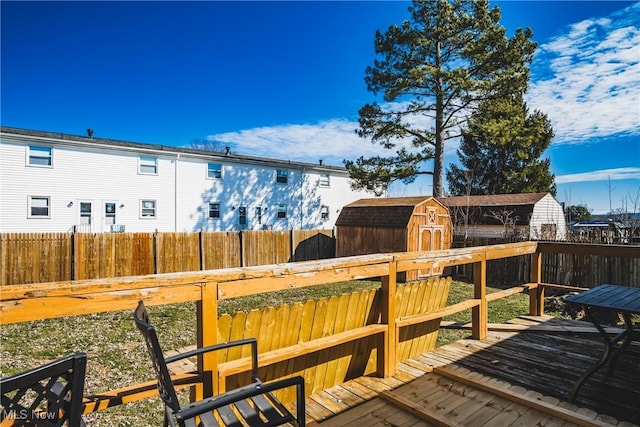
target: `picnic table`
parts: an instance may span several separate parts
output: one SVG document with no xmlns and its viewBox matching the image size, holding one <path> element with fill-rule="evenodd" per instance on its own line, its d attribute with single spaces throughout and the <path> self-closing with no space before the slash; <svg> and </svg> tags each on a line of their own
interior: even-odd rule
<svg viewBox="0 0 640 427">
<path fill-rule="evenodd" d="M 574 402 L 580 388 L 588 378 L 602 367 L 610 360 L 608 375 L 612 374 L 617 360 L 621 353 L 629 346 L 633 339 L 634 330 L 631 318 L 631 314 L 640 314 L 640 288 L 636 288 L 607 284 L 603 284 L 584 292 L 568 297 L 565 302 L 584 307 L 587 319 L 593 323 L 604 339 L 605 347 L 601 358 L 578 379 L 570 395 L 570 401 Z M 617 313 L 624 319 L 625 329 L 611 338 L 598 320 L 597 311 L 613 311 Z"/>
</svg>

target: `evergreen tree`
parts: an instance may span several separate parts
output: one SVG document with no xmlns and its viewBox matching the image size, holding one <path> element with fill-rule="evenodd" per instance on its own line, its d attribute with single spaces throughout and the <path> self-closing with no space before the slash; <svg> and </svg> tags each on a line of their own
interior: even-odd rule
<svg viewBox="0 0 640 427">
<path fill-rule="evenodd" d="M 383 58 L 375 60 L 374 65 L 367 68 L 365 78 L 369 91 L 382 94 L 385 102 L 383 106 L 375 102 L 360 108 L 358 135 L 396 153 L 387 157 L 360 158 L 355 161 L 344 161 L 357 189 L 366 189 L 382 195 L 390 183 L 400 180 L 409 184 L 420 174 L 433 174 L 433 195 L 442 196 L 442 186 L 445 140 L 460 137 L 459 130 L 469 112 L 474 111 L 480 101 L 525 92 L 529 76 L 528 66 L 537 45 L 531 40 L 531 29 L 518 29 L 511 38 L 507 37 L 505 28 L 500 25 L 500 10 L 496 7 L 490 10 L 488 0 L 436 0 L 432 1 L 414 1 L 409 10 L 412 20 L 389 27 L 385 33 L 377 32 L 375 38 L 375 52 Z M 399 141 L 406 138 L 411 142 L 402 149 L 397 148 Z M 425 163 L 433 159 L 433 170 L 425 170 Z"/>
<path fill-rule="evenodd" d="M 556 191 L 554 176 L 550 171 L 550 160 L 540 158 L 550 144 L 553 134 L 552 127 L 546 115 L 539 111 L 529 112 L 525 102 L 519 96 L 495 100 L 489 100 L 482 103 L 464 131 L 461 145 L 457 152 L 462 166 L 450 165 L 447 171 L 447 178 L 450 194 L 455 195 L 509 194 L 522 193 L 549 192 L 555 195 Z"/>
<path fill-rule="evenodd" d="M 573 222 L 587 221 L 591 219 L 591 213 L 586 205 L 571 205 L 566 208 L 567 216 L 568 221 Z"/>
</svg>

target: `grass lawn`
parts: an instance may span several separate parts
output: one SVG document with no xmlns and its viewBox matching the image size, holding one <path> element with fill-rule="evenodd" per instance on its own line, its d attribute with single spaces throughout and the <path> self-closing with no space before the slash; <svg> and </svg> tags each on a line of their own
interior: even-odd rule
<svg viewBox="0 0 640 427">
<path fill-rule="evenodd" d="M 100 392 L 154 379 L 149 359 L 140 334 L 134 326 L 132 318 L 133 305 L 131 310 L 29 322 L 3 326 L 0 330 L 0 376 L 5 377 L 28 369 L 75 352 L 83 351 L 88 354 L 87 377 L 84 394 L 95 394 Z M 374 281 L 354 281 L 278 292 L 265 295 L 247 297 L 221 301 L 219 307 L 220 314 L 228 314 L 324 297 L 379 287 L 381 283 Z M 178 348 L 196 343 L 195 318 L 195 303 L 184 303 L 150 308 L 150 314 L 158 332 L 160 341 L 165 349 Z M 88 425 L 99 427 L 126 426 L 144 427 L 161 425 L 163 408 L 158 398 L 142 401 L 108 409 L 85 417 Z M 528 312 L 528 296 L 519 294 L 489 304 L 489 321 L 497 324 Z M 453 281 L 448 301 L 449 305 L 471 298 L 473 294 L 473 285 Z M 439 334 L 438 346 L 470 335 L 469 331 L 441 330 Z M 471 321 L 471 309 L 443 319 L 453 321 Z M 498 289 L 488 288 L 487 293 Z"/>
</svg>

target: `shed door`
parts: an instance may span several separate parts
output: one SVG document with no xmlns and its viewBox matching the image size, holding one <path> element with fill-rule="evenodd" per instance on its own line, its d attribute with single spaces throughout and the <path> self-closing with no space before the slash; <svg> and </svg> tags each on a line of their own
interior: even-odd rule
<svg viewBox="0 0 640 427">
<path fill-rule="evenodd" d="M 445 249 L 443 245 L 444 241 L 443 237 L 444 233 L 444 226 L 439 225 L 420 226 L 420 237 L 418 250 L 421 251 L 440 250 Z M 419 277 L 424 277 L 442 274 L 443 267 L 438 267 L 436 268 L 431 268 L 418 271 Z"/>
</svg>

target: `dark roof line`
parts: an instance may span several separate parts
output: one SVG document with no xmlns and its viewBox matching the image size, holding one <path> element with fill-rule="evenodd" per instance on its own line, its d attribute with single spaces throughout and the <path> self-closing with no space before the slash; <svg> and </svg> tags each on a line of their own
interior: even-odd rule
<svg viewBox="0 0 640 427">
<path fill-rule="evenodd" d="M 199 156 L 204 156 L 239 161 L 245 161 L 261 163 L 272 163 L 289 165 L 293 167 L 321 169 L 345 172 L 345 167 L 326 165 L 324 162 L 320 164 L 287 160 L 267 158 L 245 155 L 240 155 L 222 152 L 215 152 L 188 148 L 124 141 L 105 138 L 100 138 L 53 132 L 16 128 L 4 126 L 0 126 L 0 132 L 10 134 L 36 137 L 57 139 L 65 141 L 77 142 L 114 147 L 161 151 Z"/>
<path fill-rule="evenodd" d="M 441 197 L 437 199 L 446 206 L 450 207 L 463 206 L 483 206 L 487 207 L 492 206 L 506 206 L 527 205 L 531 205 L 535 204 L 550 193 L 520 193 L 516 194 L 477 195 L 463 196 Z"/>
</svg>

